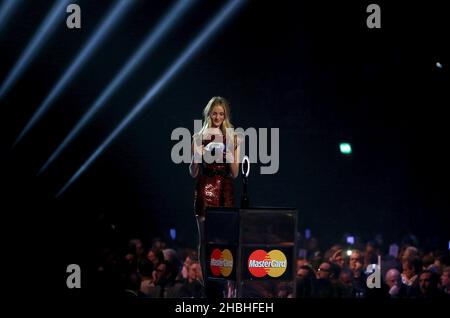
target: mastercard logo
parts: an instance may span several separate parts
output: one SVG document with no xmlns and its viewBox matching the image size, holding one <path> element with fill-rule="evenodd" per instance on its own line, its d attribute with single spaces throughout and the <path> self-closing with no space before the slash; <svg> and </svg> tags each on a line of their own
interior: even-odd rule
<svg viewBox="0 0 450 318">
<path fill-rule="evenodd" d="M 216 248 L 212 251 L 210 259 L 210 266 L 213 276 L 218 276 L 223 275 L 221 276 L 227 277 L 231 274 L 233 267 L 233 257 L 231 252 L 227 249 L 221 250 Z"/>
<path fill-rule="evenodd" d="M 284 274 L 286 270 L 287 266 L 287 261 L 286 257 L 282 251 L 278 250 L 273 250 L 269 252 L 262 250 L 256 250 L 252 252 L 248 259 L 248 269 L 254 277 L 263 277 L 267 275 L 271 277 L 278 277 Z"/>
</svg>

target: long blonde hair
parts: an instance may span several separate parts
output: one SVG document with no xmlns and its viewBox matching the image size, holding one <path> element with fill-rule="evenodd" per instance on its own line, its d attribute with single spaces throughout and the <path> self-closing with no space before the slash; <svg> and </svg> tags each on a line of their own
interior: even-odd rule
<svg viewBox="0 0 450 318">
<path fill-rule="evenodd" d="M 221 106 L 224 110 L 224 120 L 221 125 L 220 129 L 225 137 L 227 133 L 226 128 L 234 128 L 230 121 L 231 116 L 229 102 L 224 98 L 219 96 L 215 96 L 210 99 L 203 111 L 204 121 L 202 128 L 198 133 L 200 135 L 206 132 L 206 129 L 211 127 L 211 119 L 210 115 L 215 106 Z"/>
</svg>

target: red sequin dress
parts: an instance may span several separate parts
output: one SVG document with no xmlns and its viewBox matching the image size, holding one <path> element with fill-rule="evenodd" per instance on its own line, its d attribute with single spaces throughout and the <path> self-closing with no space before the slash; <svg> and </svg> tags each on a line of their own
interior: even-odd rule
<svg viewBox="0 0 450 318">
<path fill-rule="evenodd" d="M 224 154 L 223 163 L 206 163 L 204 159 L 200 165 L 199 175 L 197 177 L 196 187 L 194 197 L 194 205 L 196 216 L 205 216 L 205 211 L 207 207 L 234 207 L 234 200 L 233 179 L 230 172 L 229 163 L 226 163 L 225 156 Z M 215 140 L 214 134 L 210 139 L 203 140 L 203 146 L 207 146 L 211 142 Z M 225 136 L 223 142 L 226 147 Z M 220 136 L 220 140 L 222 140 L 222 136 Z"/>
</svg>

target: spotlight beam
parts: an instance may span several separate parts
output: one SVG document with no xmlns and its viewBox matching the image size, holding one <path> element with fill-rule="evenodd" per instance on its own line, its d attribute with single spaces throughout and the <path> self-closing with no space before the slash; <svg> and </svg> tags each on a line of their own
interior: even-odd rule
<svg viewBox="0 0 450 318">
<path fill-rule="evenodd" d="M 5 0 L 1 6 L 0 9 L 0 31 L 6 23 L 8 19 L 13 12 L 17 7 L 17 5 L 22 2 L 19 0 Z"/>
<path fill-rule="evenodd" d="M 0 88 L 0 100 L 5 95 L 22 74 L 48 38 L 55 29 L 56 23 L 60 21 L 65 13 L 65 8 L 71 0 L 57 0 L 44 20 L 36 33 L 8 75 Z"/>
<path fill-rule="evenodd" d="M 178 20 L 177 18 L 190 6 L 193 4 L 193 0 L 180 0 L 168 13 L 154 31 L 152 31 L 142 43 L 138 49 L 121 69 L 114 78 L 103 91 L 95 101 L 88 109 L 88 110 L 78 122 L 48 159 L 38 172 L 38 175 L 45 171 L 48 167 L 73 140 L 78 135 L 80 131 L 105 104 L 107 101 L 116 90 L 140 64 L 144 58 L 147 58 L 162 38 Z"/>
<path fill-rule="evenodd" d="M 91 37 L 72 63 L 38 108 L 17 138 L 13 146 L 14 147 L 42 117 L 46 113 L 53 102 L 62 92 L 70 81 L 88 60 L 115 25 L 134 1 L 130 0 L 119 0 L 116 4 L 107 14 L 106 18 L 101 23 L 97 30 Z"/>
<path fill-rule="evenodd" d="M 102 143 L 94 152 L 80 167 L 75 173 L 56 195 L 58 197 L 67 190 L 67 189 L 82 173 L 86 171 L 95 160 L 123 130 L 144 108 L 168 82 L 205 43 L 214 33 L 232 14 L 245 1 L 241 0 L 233 0 L 226 5 L 215 17 L 208 25 L 194 40 L 189 46 L 168 69 L 164 74 L 148 91 L 138 103 L 133 108 L 114 130 Z"/>
</svg>

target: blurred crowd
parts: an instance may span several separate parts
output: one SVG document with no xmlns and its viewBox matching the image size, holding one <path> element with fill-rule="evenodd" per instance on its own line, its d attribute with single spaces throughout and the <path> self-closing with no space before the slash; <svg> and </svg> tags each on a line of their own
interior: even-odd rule
<svg viewBox="0 0 450 318">
<path fill-rule="evenodd" d="M 375 240 L 354 244 L 336 244 L 322 251 L 316 238 L 298 240 L 298 257 L 296 261 L 296 282 L 279 282 L 276 291 L 265 297 L 290 298 L 395 298 L 414 299 L 421 298 L 444 299 L 450 297 L 450 266 L 448 250 L 426 250 L 413 240 L 409 242 L 393 243 L 386 247 Z M 96 292 L 105 295 L 119 295 L 126 298 L 207 298 L 204 278 L 196 249 L 187 247 L 175 247 L 156 237 L 146 247 L 139 238 L 133 238 L 125 243 L 125 248 L 103 248 L 98 251 L 90 285 Z"/>
</svg>

